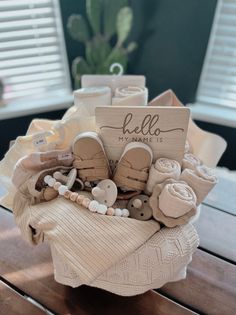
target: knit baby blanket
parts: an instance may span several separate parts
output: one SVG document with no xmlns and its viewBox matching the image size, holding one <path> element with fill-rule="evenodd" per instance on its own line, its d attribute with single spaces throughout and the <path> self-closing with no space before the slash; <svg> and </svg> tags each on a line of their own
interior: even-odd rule
<svg viewBox="0 0 236 315">
<path fill-rule="evenodd" d="M 44 240 L 48 240 L 51 246 L 55 275 L 55 279 L 59 282 L 74 287 L 84 284 L 105 289 L 114 293 L 125 296 L 139 294 L 153 288 L 157 288 L 170 281 L 176 281 L 185 277 L 186 273 L 186 267 L 199 243 L 198 235 L 195 229 L 190 223 L 183 226 L 170 229 L 166 228 L 160 229 L 160 224 L 153 220 L 147 221 L 140 221 L 128 218 L 104 216 L 91 213 L 81 206 L 60 197 L 48 202 L 32 204 L 27 191 L 23 189 L 26 185 L 15 195 L 14 208 L 14 213 L 17 223 L 21 230 L 23 237 L 32 244 L 37 244 Z"/>
</svg>

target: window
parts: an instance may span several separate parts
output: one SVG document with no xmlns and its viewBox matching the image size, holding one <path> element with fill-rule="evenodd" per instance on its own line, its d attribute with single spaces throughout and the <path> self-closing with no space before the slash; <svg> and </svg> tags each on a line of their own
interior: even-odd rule
<svg viewBox="0 0 236 315">
<path fill-rule="evenodd" d="M 71 94 L 70 80 L 64 42 L 59 5 L 58 0 L 0 0 L 0 77 L 3 81 L 5 86 L 3 98 L 6 103 L 11 103 L 21 99 L 45 98 L 55 96 L 59 98 Z"/>
<path fill-rule="evenodd" d="M 225 107 L 230 107 L 236 109 L 236 0 L 218 0 L 218 2 L 212 29 L 207 52 L 197 93 L 197 103 L 201 103 L 213 105 L 219 105 Z"/>
</svg>

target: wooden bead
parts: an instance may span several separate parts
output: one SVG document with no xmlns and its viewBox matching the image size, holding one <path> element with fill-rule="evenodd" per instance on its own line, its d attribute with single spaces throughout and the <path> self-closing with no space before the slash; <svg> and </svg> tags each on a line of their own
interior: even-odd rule
<svg viewBox="0 0 236 315">
<path fill-rule="evenodd" d="M 73 191 L 70 195 L 70 200 L 74 202 L 74 200 L 75 202 L 78 196 L 78 193 L 74 192 Z"/>
<path fill-rule="evenodd" d="M 58 196 L 58 192 L 54 190 L 54 189 L 50 187 L 46 187 L 43 193 L 43 196 L 46 201 L 49 201 L 57 197 Z"/>
<path fill-rule="evenodd" d="M 115 209 L 111 207 L 110 207 L 107 209 L 107 213 L 106 214 L 110 216 L 114 216 L 115 212 Z"/>
<path fill-rule="evenodd" d="M 66 199 L 70 199 L 70 196 L 72 192 L 68 190 L 66 192 L 65 190 L 64 196 Z"/>
<path fill-rule="evenodd" d="M 85 198 L 85 196 L 83 195 L 78 195 L 76 201 L 78 204 L 82 204 L 82 203 Z"/>
<path fill-rule="evenodd" d="M 55 182 L 55 185 L 54 183 L 53 187 L 57 192 L 58 190 L 61 185 L 61 183 L 59 182 Z"/>
<path fill-rule="evenodd" d="M 90 199 L 85 197 L 82 202 L 82 205 L 86 208 L 88 208 L 91 201 Z"/>
</svg>

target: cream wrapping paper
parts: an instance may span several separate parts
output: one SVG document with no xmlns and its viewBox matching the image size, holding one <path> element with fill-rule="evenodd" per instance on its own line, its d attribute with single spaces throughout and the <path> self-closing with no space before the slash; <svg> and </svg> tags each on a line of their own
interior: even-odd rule
<svg viewBox="0 0 236 315">
<path fill-rule="evenodd" d="M 94 116 L 95 114 L 95 108 L 99 106 L 106 106 L 111 105 L 112 101 L 112 93 L 111 89 L 107 86 L 101 86 L 97 87 L 92 87 L 82 88 L 75 91 L 74 92 L 74 98 L 75 106 L 77 106 L 78 107 L 79 115 L 86 117 L 87 116 Z"/>
<path fill-rule="evenodd" d="M 148 97 L 148 92 L 147 88 L 135 86 L 127 86 L 129 87 L 124 87 L 116 88 L 114 96 L 112 99 L 112 105 L 115 106 L 143 106 L 147 105 Z"/>
<path fill-rule="evenodd" d="M 185 147 L 185 153 L 192 153 L 192 150 L 190 144 L 188 140 L 186 140 Z"/>
<path fill-rule="evenodd" d="M 152 165 L 150 171 L 149 170 L 149 175 L 146 187 L 146 193 L 150 195 L 152 192 L 155 185 L 163 182 L 167 179 L 170 178 L 178 180 L 181 172 L 181 168 L 180 165 L 177 161 L 165 158 L 161 158 L 157 160 L 156 160 L 155 164 Z"/>
<path fill-rule="evenodd" d="M 192 170 L 196 169 L 197 166 L 201 165 L 201 161 L 198 157 L 191 153 L 185 153 L 183 158 L 182 165 L 182 169 L 189 168 L 187 169 L 192 169 Z"/>
<path fill-rule="evenodd" d="M 196 208 L 196 203 L 197 199 L 195 194 L 191 187 L 190 188 L 187 184 L 181 183 L 173 183 L 165 185 L 159 196 L 159 206 L 160 210 L 164 213 L 164 215 L 174 218 L 177 218 L 184 215 L 190 211 L 191 209 Z"/>
<path fill-rule="evenodd" d="M 212 189 L 216 184 L 217 182 L 217 177 L 212 174 L 211 173 L 210 169 L 204 166 L 197 166 L 195 170 L 187 169 L 185 169 L 182 173 L 180 177 L 180 179 L 186 182 L 194 191 L 197 197 L 197 204 L 199 205 L 205 198 Z"/>
<path fill-rule="evenodd" d="M 226 148 L 227 144 L 223 138 L 218 135 L 205 131 L 200 128 L 194 123 L 192 119 L 190 119 L 189 124 L 187 136 L 188 141 L 190 145 L 191 152 L 199 158 L 203 163 L 209 167 L 215 167 Z M 172 90 L 167 90 L 149 102 L 148 106 L 184 106 L 175 95 Z"/>
</svg>

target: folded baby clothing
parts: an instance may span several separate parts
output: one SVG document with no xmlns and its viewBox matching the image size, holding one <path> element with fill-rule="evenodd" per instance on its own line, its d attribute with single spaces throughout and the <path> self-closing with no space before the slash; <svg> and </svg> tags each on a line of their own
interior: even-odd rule
<svg viewBox="0 0 236 315">
<path fill-rule="evenodd" d="M 95 121 L 94 117 L 88 117 L 85 119 L 79 116 L 74 106 L 73 110 L 60 121 L 54 121 L 38 119 L 33 120 L 28 130 L 29 134 L 17 137 L 13 146 L 8 151 L 0 163 L 0 183 L 7 191 L 6 195 L 2 196 L 0 200 L 2 205 L 10 209 L 12 208 L 13 198 L 16 192 L 16 189 L 12 183 L 11 179 L 14 167 L 18 160 L 19 160 L 26 155 L 35 152 L 54 150 L 66 150 L 71 145 L 73 140 L 78 133 L 86 131 L 95 131 Z M 41 142 L 41 145 L 35 147 L 35 141 Z M 48 129 L 50 125 L 50 129 L 41 130 L 47 127 Z M 36 129 L 37 133 L 33 133 Z"/>
<path fill-rule="evenodd" d="M 117 106 L 143 106 L 147 105 L 148 99 L 148 92 L 147 88 L 143 87 L 135 86 L 130 86 L 126 87 L 122 87 L 116 88 L 114 96 L 112 99 L 112 105 Z"/>
<path fill-rule="evenodd" d="M 149 170 L 149 175 L 145 191 L 149 196 L 152 193 L 154 188 L 156 184 L 164 182 L 167 178 L 179 179 L 179 178 L 181 171 L 181 167 L 179 163 L 177 161 L 165 158 L 161 158 L 156 160 L 155 164 L 152 165 L 150 171 Z"/>
<path fill-rule="evenodd" d="M 162 211 L 165 215 L 170 217 L 177 218 L 182 216 L 188 212 L 193 208 L 196 208 L 196 200 L 197 202 L 196 196 L 194 192 L 191 187 L 186 184 L 182 183 L 174 182 L 176 183 L 170 183 L 166 184 L 162 190 L 160 195 L 159 196 L 159 206 Z"/>
<path fill-rule="evenodd" d="M 150 198 L 149 203 L 153 211 L 153 216 L 157 221 L 162 222 L 165 226 L 169 227 L 173 227 L 185 224 L 189 222 L 191 218 L 197 214 L 197 198 L 195 193 L 191 187 L 187 185 L 184 181 L 178 181 L 171 179 L 167 179 L 163 184 L 158 184 L 154 187 L 153 192 Z"/>
<path fill-rule="evenodd" d="M 185 153 L 182 161 L 182 169 L 193 169 L 193 170 L 198 166 L 202 164 L 200 159 L 198 157 L 191 153 Z"/>
<path fill-rule="evenodd" d="M 52 168 L 58 166 L 71 166 L 74 159 L 71 150 L 67 149 L 68 150 L 56 150 L 44 152 L 35 152 L 21 158 L 15 165 L 12 177 L 12 181 L 15 186 L 18 187 L 33 175 L 43 170 Z"/>
<path fill-rule="evenodd" d="M 146 80 L 144 76 L 140 75 L 124 75 L 120 76 L 114 75 L 83 75 L 82 78 L 81 82 L 82 88 L 95 87 L 106 86 L 110 88 L 112 92 L 113 97 L 116 89 L 119 88 L 131 86 L 141 87 L 144 88 L 145 86 Z"/>
<path fill-rule="evenodd" d="M 195 170 L 189 169 L 185 169 L 182 173 L 180 177 L 180 179 L 186 182 L 194 191 L 197 197 L 197 204 L 199 205 L 218 182 L 217 178 L 208 167 L 201 165 L 197 166 Z"/>
<path fill-rule="evenodd" d="M 79 89 L 75 91 L 74 92 L 74 100 L 75 104 L 78 108 L 79 112 L 80 115 L 85 117 L 88 116 L 94 116 L 95 114 L 95 108 L 101 106 L 107 106 L 111 105 L 112 101 L 112 92 L 109 86 L 98 86 L 96 87 L 88 87 Z"/>
</svg>

